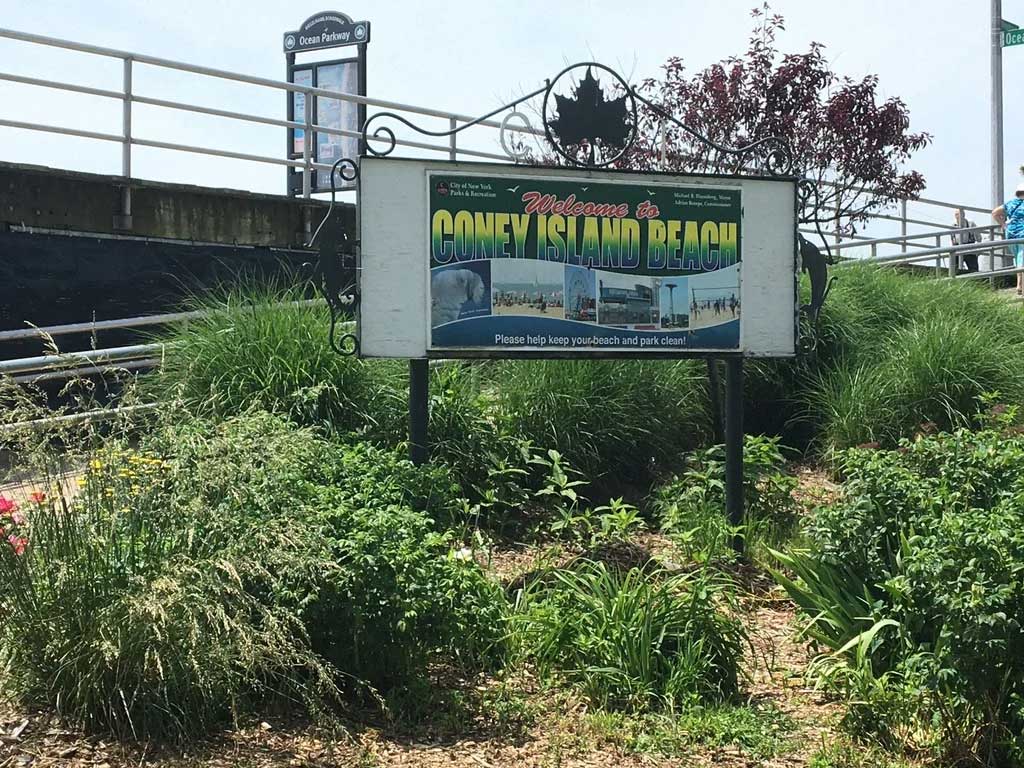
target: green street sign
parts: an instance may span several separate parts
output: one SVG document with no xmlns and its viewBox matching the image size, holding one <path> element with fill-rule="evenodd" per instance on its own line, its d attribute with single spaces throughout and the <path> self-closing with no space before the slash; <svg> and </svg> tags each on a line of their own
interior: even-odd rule
<svg viewBox="0 0 1024 768">
<path fill-rule="evenodd" d="M 1007 32 L 1021 28 L 1015 24 L 1004 19 L 1001 19 L 1001 27 L 1003 32 Z"/>
<path fill-rule="evenodd" d="M 1024 29 L 1015 29 L 1003 32 L 1003 45 L 1004 47 L 1024 44 Z"/>
</svg>

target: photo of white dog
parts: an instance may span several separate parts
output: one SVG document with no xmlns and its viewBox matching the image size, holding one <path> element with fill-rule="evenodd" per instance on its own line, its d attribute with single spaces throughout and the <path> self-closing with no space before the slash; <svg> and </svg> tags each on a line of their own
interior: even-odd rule
<svg viewBox="0 0 1024 768">
<path fill-rule="evenodd" d="M 471 305 L 470 309 L 487 309 L 482 304 L 489 295 L 484 280 L 478 272 L 465 268 L 435 270 L 431 276 L 431 325 L 436 326 L 457 320 L 467 303 Z"/>
</svg>

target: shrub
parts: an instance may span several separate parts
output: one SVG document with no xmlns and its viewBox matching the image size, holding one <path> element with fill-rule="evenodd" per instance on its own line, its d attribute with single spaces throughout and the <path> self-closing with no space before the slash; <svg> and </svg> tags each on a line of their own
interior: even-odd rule
<svg viewBox="0 0 1024 768">
<path fill-rule="evenodd" d="M 973 433 L 965 430 L 902 442 L 897 452 L 855 448 L 839 456 L 845 480 L 843 499 L 819 511 L 808 533 L 813 548 L 779 556 L 791 572 L 779 578 L 810 620 L 809 632 L 832 651 L 817 665 L 828 681 L 836 683 L 856 702 L 849 719 L 856 728 L 895 743 L 914 737 L 942 749 L 948 760 L 974 758 L 988 765 L 1019 765 L 1024 758 L 1022 706 L 1024 695 L 1024 439 L 1019 434 L 993 429 Z"/>
<path fill-rule="evenodd" d="M 338 446 L 265 413 L 212 424 L 194 421 L 158 427 L 138 451 L 114 443 L 86 455 L 88 469 L 77 497 L 53 489 L 11 532 L 18 544 L 0 551 L 0 653 L 14 674 L 8 683 L 22 700 L 56 706 L 64 715 L 93 727 L 136 736 L 191 734 L 263 697 L 298 699 L 317 710 L 343 693 L 350 696 L 425 679 L 431 662 L 479 666 L 494 659 L 503 631 L 504 597 L 472 560 L 452 551 L 456 542 L 434 530 L 427 509 L 446 513 L 454 504 L 451 482 L 436 470 L 419 470 L 392 452 L 366 445 Z"/>
<path fill-rule="evenodd" d="M 288 599 L 310 631 L 312 647 L 334 663 L 339 670 L 383 690 L 425 674 L 427 661 L 440 650 L 446 659 L 474 664 L 491 660 L 502 636 L 503 594 L 484 575 L 474 561 L 452 551 L 462 543 L 436 529 L 433 517 L 452 518 L 460 507 L 457 490 L 442 467 L 415 467 L 397 451 L 363 443 L 336 445 L 263 415 L 214 425 L 193 424 L 184 428 L 174 427 L 158 440 L 176 446 L 181 483 L 188 482 L 198 508 L 207 510 L 201 533 L 209 538 L 231 521 L 249 518 L 244 527 L 266 529 L 269 521 L 279 521 L 281 529 L 271 528 L 273 539 L 297 516 L 310 527 L 317 556 L 323 558 L 319 573 L 305 572 L 293 583 L 294 564 L 283 563 L 276 568 L 282 576 L 276 599 Z M 249 530 L 231 530 L 225 538 L 234 541 L 252 536 Z"/>
<path fill-rule="evenodd" d="M 257 409 L 283 415 L 300 425 L 314 425 L 333 432 L 364 431 L 393 434 L 404 419 L 405 385 L 402 365 L 387 361 L 369 361 L 337 355 L 328 344 L 329 317 L 325 306 L 301 301 L 305 297 L 302 290 L 271 285 L 245 284 L 191 299 L 185 309 L 205 312 L 205 316 L 173 325 L 153 339 L 165 344 L 160 368 L 141 378 L 141 389 L 158 402 L 178 398 L 191 413 L 202 417 L 226 418 Z"/>
<path fill-rule="evenodd" d="M 653 568 L 613 570 L 601 563 L 578 561 L 573 568 L 555 570 L 549 579 L 539 579 L 522 591 L 512 622 L 512 638 L 523 658 L 534 661 L 544 675 L 558 671 L 581 688 L 594 703 L 602 707 L 643 710 L 654 707 L 721 702 L 736 693 L 739 661 L 745 636 L 740 622 L 729 613 L 733 589 L 726 579 L 707 570 L 671 575 Z"/>
</svg>

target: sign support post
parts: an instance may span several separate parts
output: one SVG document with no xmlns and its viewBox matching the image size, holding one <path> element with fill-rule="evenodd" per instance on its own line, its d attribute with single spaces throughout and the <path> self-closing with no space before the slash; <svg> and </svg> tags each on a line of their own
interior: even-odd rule
<svg viewBox="0 0 1024 768">
<path fill-rule="evenodd" d="M 409 360 L 409 455 L 413 464 L 419 466 L 425 464 L 429 459 L 428 431 L 429 415 L 429 361 L 423 358 Z"/>
<path fill-rule="evenodd" d="M 712 422 L 712 436 L 715 444 L 721 444 L 724 440 L 722 416 L 721 388 L 718 361 L 717 357 L 708 357 L 707 362 L 709 403 Z"/>
<path fill-rule="evenodd" d="M 1002 49 L 1003 45 L 1002 4 L 1001 0 L 991 0 L 992 17 L 990 34 L 991 40 L 991 162 L 992 201 L 993 208 L 1000 206 L 1004 202 L 1003 173 L 1003 95 L 1002 72 Z M 990 258 L 990 269 L 996 270 L 995 261 L 997 257 L 994 252 Z"/>
<path fill-rule="evenodd" d="M 743 455 L 744 440 L 743 417 L 743 358 L 739 356 L 726 358 L 725 447 L 725 496 L 727 517 L 731 525 L 737 529 L 743 523 L 744 513 L 744 478 Z M 733 536 L 732 545 L 735 551 L 742 553 L 744 548 L 742 534 L 737 531 Z"/>
</svg>

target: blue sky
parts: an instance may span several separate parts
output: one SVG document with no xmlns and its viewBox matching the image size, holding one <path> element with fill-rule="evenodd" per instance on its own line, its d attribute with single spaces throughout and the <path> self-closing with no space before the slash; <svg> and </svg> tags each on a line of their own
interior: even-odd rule
<svg viewBox="0 0 1024 768">
<path fill-rule="evenodd" d="M 679 54 L 693 70 L 745 49 L 753 0 L 661 0 L 638 3 L 595 1 L 497 3 L 492 0 L 381 3 L 358 0 L 334 8 L 373 23 L 368 79 L 371 96 L 474 114 L 492 109 L 513 95 L 539 86 L 568 62 L 592 58 L 609 64 L 635 79 L 654 74 L 667 57 Z M 932 132 L 935 144 L 920 153 L 914 164 L 928 179 L 927 197 L 989 204 L 989 3 L 963 0 L 777 0 L 773 7 L 788 19 L 780 44 L 784 51 L 803 51 L 812 39 L 823 43 L 836 71 L 856 77 L 877 72 L 883 95 L 903 97 L 911 109 L 912 129 Z M 0 26 L 280 79 L 285 68 L 280 35 L 324 8 L 322 0 L 282 3 L 263 0 L 158 3 L 121 0 L 0 0 Z M 284 149 L 283 129 L 254 126 L 139 106 L 134 116 L 136 136 L 275 155 Z M 135 150 L 136 176 L 271 192 L 283 191 L 283 169 L 143 148 Z M 120 129 L 120 104 L 0 82 L 0 118 L 48 122 L 112 133 Z M 284 97 L 278 93 L 137 66 L 135 90 L 155 97 L 184 100 L 275 117 L 283 116 Z M 110 173 L 120 170 L 120 147 L 0 128 L 0 159 Z M 121 67 L 116 61 L 0 40 L 0 70 L 38 77 L 51 77 L 104 88 L 119 88 Z M 1006 88 L 1006 185 L 1009 192 L 1021 180 L 1017 169 L 1024 160 L 1024 46 L 1004 49 Z M 1024 26 L 1024 0 L 1004 0 L 1004 16 Z M 470 142 L 497 152 L 491 134 Z"/>
</svg>

